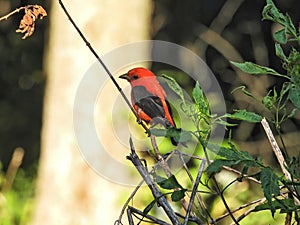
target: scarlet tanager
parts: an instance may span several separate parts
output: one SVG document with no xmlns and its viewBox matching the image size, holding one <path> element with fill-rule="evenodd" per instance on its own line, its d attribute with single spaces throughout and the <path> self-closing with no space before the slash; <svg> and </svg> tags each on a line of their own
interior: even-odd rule
<svg viewBox="0 0 300 225">
<path fill-rule="evenodd" d="M 176 128 L 172 115 L 172 113 L 170 105 L 166 98 L 167 96 L 165 91 L 158 81 L 154 73 L 147 69 L 139 67 L 140 68 L 134 68 L 130 70 L 125 74 L 118 77 L 127 80 L 131 85 L 131 100 L 133 107 L 140 119 L 144 121 L 151 126 L 158 124 L 162 124 L 166 129 L 171 127 Z M 173 145 L 179 144 L 171 137 L 171 141 Z"/>
</svg>

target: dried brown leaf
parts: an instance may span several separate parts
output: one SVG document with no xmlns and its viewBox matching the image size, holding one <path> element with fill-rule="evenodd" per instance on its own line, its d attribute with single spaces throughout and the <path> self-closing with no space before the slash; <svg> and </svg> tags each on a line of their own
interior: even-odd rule
<svg viewBox="0 0 300 225">
<path fill-rule="evenodd" d="M 25 35 L 21 38 L 24 39 L 25 39 L 33 34 L 35 30 L 35 21 L 38 19 L 43 19 L 43 17 L 47 16 L 47 13 L 43 7 L 38 5 L 30 5 L 25 7 L 25 13 L 21 21 L 20 22 L 19 29 L 16 30 L 17 33 L 22 33 Z"/>
</svg>

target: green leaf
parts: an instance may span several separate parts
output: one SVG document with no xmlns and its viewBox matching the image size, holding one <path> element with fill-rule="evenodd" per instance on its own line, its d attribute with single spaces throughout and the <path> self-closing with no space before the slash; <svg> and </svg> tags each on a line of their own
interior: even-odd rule
<svg viewBox="0 0 300 225">
<path fill-rule="evenodd" d="M 171 137 L 173 137 L 176 142 L 185 142 L 189 141 L 192 137 L 191 133 L 189 131 L 185 131 L 181 129 L 171 127 L 169 128 L 168 128 L 166 136 Z"/>
<path fill-rule="evenodd" d="M 278 176 L 275 173 L 270 167 L 266 167 L 262 169 L 260 177 L 262 187 L 264 195 L 266 198 L 271 211 L 273 218 L 274 216 L 275 211 L 275 207 L 273 204 L 272 199 L 273 195 L 275 197 L 279 195 L 280 194 L 280 190 L 278 182 L 279 180 Z"/>
<path fill-rule="evenodd" d="M 294 203 L 293 199 L 284 199 L 278 200 L 280 199 L 275 199 L 272 203 L 273 208 L 277 209 L 276 210 L 280 209 L 280 213 L 290 213 L 295 211 L 299 209 L 300 207 L 300 206 L 295 205 L 295 201 Z M 269 204 L 268 203 L 264 203 L 264 204 L 259 205 L 255 207 L 254 212 L 265 210 L 271 210 L 271 208 Z"/>
<path fill-rule="evenodd" d="M 272 91 L 272 90 L 269 91 L 267 95 L 263 98 L 262 102 L 265 107 L 270 110 L 272 110 L 277 100 L 277 93 L 275 87 L 273 90 L 273 95 L 271 95 Z"/>
<path fill-rule="evenodd" d="M 175 176 L 173 175 L 172 175 L 168 178 L 166 179 L 162 177 L 160 177 L 157 175 L 156 174 L 156 179 L 160 178 L 159 179 L 159 181 L 157 181 L 157 183 L 161 188 L 171 190 L 169 189 L 174 189 L 178 188 L 183 189 L 181 185 L 178 182 Z"/>
<path fill-rule="evenodd" d="M 300 78 L 295 76 L 292 76 L 291 79 L 291 83 L 289 92 L 289 96 L 288 97 L 294 105 L 296 107 L 299 109 L 300 109 Z"/>
<path fill-rule="evenodd" d="M 151 134 L 158 137 L 173 137 L 176 142 L 186 142 L 193 138 L 192 137 L 191 133 L 188 131 L 187 131 L 180 129 L 171 127 L 167 129 L 165 129 L 151 128 L 150 131 Z"/>
<path fill-rule="evenodd" d="M 254 159 L 249 153 L 245 151 L 241 151 L 237 149 L 236 148 L 232 143 L 230 147 L 220 146 L 216 144 L 212 143 L 208 143 L 207 146 L 208 149 L 218 154 L 218 156 L 222 157 L 224 159 L 218 159 L 213 162 L 209 167 L 212 167 L 208 170 L 210 170 L 213 172 L 219 172 L 219 170 L 223 165 L 226 166 L 230 166 L 235 165 L 241 163 L 245 164 L 245 166 L 252 167 L 258 167 L 261 163 Z"/>
<path fill-rule="evenodd" d="M 288 93 L 290 89 L 290 82 L 284 82 L 281 89 L 280 94 L 280 98 L 282 99 L 286 93 Z"/>
<path fill-rule="evenodd" d="M 287 58 L 286 55 L 285 55 L 283 50 L 280 44 L 279 43 L 275 43 L 275 47 L 276 55 L 285 62 L 287 62 Z"/>
<path fill-rule="evenodd" d="M 278 31 L 275 32 L 273 36 L 275 41 L 276 41 L 281 44 L 285 44 L 287 43 L 287 39 L 286 30 L 285 28 L 283 29 L 282 29 Z"/>
<path fill-rule="evenodd" d="M 285 15 L 279 12 L 279 11 L 275 5 L 272 0 L 267 0 L 267 4 L 264 8 L 262 13 L 263 19 L 270 20 L 278 23 L 282 25 L 285 29 L 285 34 L 289 33 L 295 38 L 297 38 L 297 34 L 296 29 L 289 15 L 287 14 Z"/>
<path fill-rule="evenodd" d="M 264 8 L 262 13 L 263 19 L 270 20 L 281 24 L 282 23 L 285 21 L 284 16 L 283 14 L 279 12 L 279 11 L 276 7 L 272 0 L 267 0 L 267 4 Z"/>
<path fill-rule="evenodd" d="M 207 172 L 210 173 L 218 173 L 222 170 L 223 166 L 226 166 L 231 167 L 231 166 L 239 164 L 242 161 L 236 160 L 231 160 L 221 159 L 217 159 L 213 161 L 207 168 Z"/>
<path fill-rule="evenodd" d="M 284 77 L 289 79 L 289 77 L 285 75 L 283 75 L 279 73 L 273 69 L 263 66 L 261 66 L 251 62 L 247 62 L 241 63 L 233 62 L 231 61 L 232 64 L 240 69 L 244 72 L 250 74 L 269 74 L 277 76 Z"/>
<path fill-rule="evenodd" d="M 198 108 L 200 112 L 206 115 L 208 115 L 210 114 L 209 109 L 209 105 L 207 100 L 203 93 L 202 89 L 201 89 L 199 84 L 198 81 L 197 81 L 192 93 L 192 95 L 194 99 L 195 103 Z"/>
<path fill-rule="evenodd" d="M 167 133 L 167 130 L 165 129 L 151 128 L 150 129 L 150 133 L 155 136 L 160 137 L 165 137 Z"/>
<path fill-rule="evenodd" d="M 241 120 L 253 123 L 261 122 L 262 118 L 263 117 L 255 113 L 246 111 L 245 109 L 241 110 L 237 110 L 232 114 L 228 114 L 230 113 L 225 114 L 226 116 L 227 117 L 232 119 Z"/>
<path fill-rule="evenodd" d="M 297 32 L 295 27 L 289 15 L 286 13 L 285 18 L 286 25 L 285 26 L 293 37 L 296 38 L 297 38 Z"/>
<path fill-rule="evenodd" d="M 169 87 L 178 95 L 179 95 L 179 96 L 184 104 L 185 104 L 185 100 L 183 91 L 179 84 L 177 83 L 175 79 L 165 74 L 162 74 L 161 77 L 165 78 L 165 80 Z"/>
<path fill-rule="evenodd" d="M 174 191 L 171 195 L 171 198 L 173 202 L 177 202 L 184 198 L 185 196 L 185 192 L 188 190 L 186 189 L 180 189 L 182 190 L 178 190 Z"/>
<path fill-rule="evenodd" d="M 289 114 L 287 117 L 288 118 L 292 118 L 294 116 L 298 109 L 296 108 L 294 108 Z"/>
<path fill-rule="evenodd" d="M 151 209 L 152 209 L 156 202 L 155 198 L 154 200 L 149 203 L 144 209 L 143 211 L 143 215 L 147 215 Z"/>
<path fill-rule="evenodd" d="M 181 142 L 186 142 L 192 139 L 192 136 L 190 132 L 186 131 L 182 131 L 180 137 L 178 141 L 175 137 L 175 141 L 179 142 L 183 143 Z"/>
</svg>

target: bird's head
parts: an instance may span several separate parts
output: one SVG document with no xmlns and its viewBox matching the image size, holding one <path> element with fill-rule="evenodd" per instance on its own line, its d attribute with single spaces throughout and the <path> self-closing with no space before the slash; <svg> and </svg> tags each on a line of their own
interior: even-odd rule
<svg viewBox="0 0 300 225">
<path fill-rule="evenodd" d="M 141 78 L 145 78 L 154 77 L 156 76 L 149 70 L 145 68 L 139 67 L 138 68 L 134 68 L 128 71 L 127 73 L 120 76 L 118 77 L 120 78 L 125 79 L 130 83 Z"/>
</svg>

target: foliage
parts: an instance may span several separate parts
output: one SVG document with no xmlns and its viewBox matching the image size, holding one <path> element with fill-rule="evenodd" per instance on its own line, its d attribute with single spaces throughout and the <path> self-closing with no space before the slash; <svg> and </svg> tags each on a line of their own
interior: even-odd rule
<svg viewBox="0 0 300 225">
<path fill-rule="evenodd" d="M 209 141 L 211 130 L 215 124 L 220 124 L 229 129 L 237 124 L 225 121 L 225 119 L 244 121 L 250 123 L 261 123 L 266 116 L 243 109 L 238 109 L 224 115 L 211 115 L 209 104 L 198 82 L 197 81 L 192 92 L 193 105 L 188 107 L 185 113 L 193 121 L 194 129 L 184 131 L 173 129 L 166 130 L 152 129 L 151 134 L 155 136 L 171 136 L 179 140 L 182 133 L 184 137 L 182 143 L 195 139 L 198 145 L 204 152 L 204 159 L 197 156 L 191 156 L 193 163 L 198 166 L 197 179 L 193 178 L 190 170 L 185 166 L 184 172 L 180 172 L 175 176 L 169 170 L 167 161 L 172 153 L 182 158 L 182 153 L 176 150 L 161 157 L 158 164 L 162 167 L 167 177 L 158 176 L 157 168 L 150 172 L 155 183 L 159 186 L 162 192 L 161 196 L 166 197 L 170 195 L 173 202 L 177 202 L 179 206 L 183 208 L 186 214 L 179 216 L 186 225 L 189 220 L 197 224 L 215 224 L 226 217 L 230 217 L 234 223 L 238 224 L 250 214 L 268 210 L 274 219 L 276 211 L 285 215 L 285 224 L 299 224 L 300 182 L 299 172 L 296 173 L 300 159 L 289 159 L 287 150 L 283 148 L 284 155 L 283 162 L 284 167 L 281 172 L 270 166 L 264 164 L 263 159 L 255 157 L 245 151 L 240 150 L 233 142 L 230 135 L 227 143 L 221 145 Z M 255 75 L 266 74 L 280 77 L 286 80 L 281 87 L 273 87 L 259 102 L 269 111 L 267 119 L 273 124 L 279 136 L 281 136 L 281 125 L 288 119 L 294 116 L 300 105 L 300 54 L 292 44 L 288 54 L 284 51 L 282 46 L 289 43 L 299 46 L 300 42 L 300 35 L 294 25 L 288 14 L 283 14 L 279 11 L 271 0 L 267 0 L 267 4 L 264 8 L 262 14 L 264 20 L 270 20 L 280 24 L 283 28 L 274 34 L 276 56 L 282 60 L 282 67 L 286 70 L 286 74 L 282 74 L 271 68 L 250 62 L 238 63 L 233 61 L 232 64 L 246 73 Z M 226 199 L 231 195 L 226 193 L 237 183 L 248 181 L 256 184 L 261 191 L 264 197 L 253 196 L 256 200 L 247 202 L 233 210 L 229 206 Z M 216 217 L 209 210 L 210 206 L 204 198 L 220 198 L 228 212 L 224 215 Z M 217 174 L 227 170 L 239 174 L 223 187 L 219 181 Z M 188 104 L 176 81 L 164 74 L 171 89 L 178 94 L 184 105 Z M 139 225 L 157 204 L 157 199 L 153 199 L 144 209 L 139 220 Z M 240 89 L 248 96 L 256 100 L 258 99 L 242 85 L 234 90 Z M 190 182 L 181 183 L 183 175 L 190 177 Z M 237 212 L 245 208 L 249 208 L 245 213 L 241 213 L 236 218 Z M 202 166 L 206 161 L 208 166 L 204 174 Z M 188 208 L 183 201 L 189 196 Z M 277 143 L 270 141 L 271 147 L 276 148 Z M 215 159 L 211 160 L 210 154 L 215 152 Z M 191 210 L 190 204 L 194 204 L 194 210 Z M 160 222 L 152 217 L 152 221 Z M 283 138 L 281 137 L 282 143 L 285 147 Z M 204 197 L 204 193 L 211 197 Z M 198 201 L 193 201 L 195 196 Z M 273 134 L 267 134 L 269 138 Z M 287 105 L 292 104 L 292 108 Z"/>
</svg>

